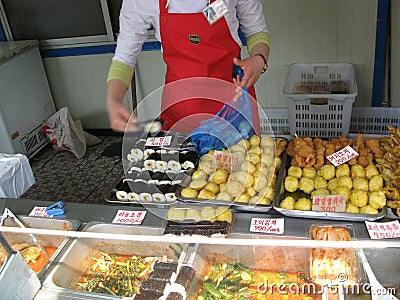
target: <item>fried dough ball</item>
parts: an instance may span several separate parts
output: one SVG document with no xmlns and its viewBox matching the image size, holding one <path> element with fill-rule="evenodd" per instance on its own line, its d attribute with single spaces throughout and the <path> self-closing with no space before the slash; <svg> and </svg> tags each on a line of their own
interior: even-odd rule
<svg viewBox="0 0 400 300">
<path fill-rule="evenodd" d="M 255 155 L 261 156 L 262 154 L 262 149 L 258 146 L 251 146 L 249 150 L 248 149 L 248 154 L 257 154 Z"/>
<path fill-rule="evenodd" d="M 276 174 L 272 174 L 271 178 L 271 182 L 270 183 L 271 187 L 276 188 L 277 179 L 277 175 Z"/>
<path fill-rule="evenodd" d="M 369 191 L 372 192 L 381 191 L 383 188 L 383 178 L 379 175 L 375 175 L 373 176 L 372 176 L 369 182 Z"/>
<path fill-rule="evenodd" d="M 318 175 L 313 179 L 314 181 L 314 185 L 315 189 L 326 189 L 328 185 L 328 184 L 324 177 Z"/>
<path fill-rule="evenodd" d="M 247 187 L 252 186 L 254 182 L 254 178 L 252 175 L 245 171 L 240 170 L 240 171 L 231 172 L 230 179 L 238 181 Z"/>
<path fill-rule="evenodd" d="M 271 200 L 274 198 L 275 190 L 274 188 L 270 187 L 265 187 L 259 191 L 259 196 L 267 198 Z"/>
<path fill-rule="evenodd" d="M 193 180 L 198 179 L 205 179 L 207 176 L 207 174 L 199 168 L 200 169 L 198 169 L 192 173 L 192 178 Z"/>
<path fill-rule="evenodd" d="M 350 202 L 351 203 L 347 203 L 346 206 L 345 212 L 348 213 L 359 213 L 359 209 L 358 206 L 357 206 Z"/>
<path fill-rule="evenodd" d="M 331 193 L 332 194 L 334 190 L 338 187 L 338 179 L 336 178 L 334 178 L 328 181 L 328 189 Z"/>
<path fill-rule="evenodd" d="M 246 190 L 246 195 L 247 193 L 250 197 L 254 197 L 252 196 L 256 195 L 257 191 L 253 188 L 255 187 L 250 186 L 252 187 L 247 187 Z"/>
<path fill-rule="evenodd" d="M 349 199 L 350 201 L 351 191 L 348 187 L 344 186 L 338 186 L 333 192 L 332 194 L 335 195 L 344 195 L 347 202 Z"/>
<path fill-rule="evenodd" d="M 220 184 L 225 182 L 227 181 L 229 176 L 229 172 L 227 170 L 221 169 L 217 169 L 213 175 L 212 176 L 210 181 L 216 184 Z"/>
<path fill-rule="evenodd" d="M 199 191 L 204 188 L 204 187 L 207 183 L 208 182 L 204 179 L 195 179 L 190 182 L 189 187 L 195 189 Z"/>
<path fill-rule="evenodd" d="M 233 219 L 232 213 L 230 209 L 226 207 L 222 206 L 218 207 L 215 210 L 216 217 L 218 221 L 225 221 L 229 223 L 232 223 L 232 219 Z"/>
<path fill-rule="evenodd" d="M 300 199 L 296 201 L 294 208 L 296 210 L 310 211 L 312 208 L 312 203 L 310 199 L 304 198 L 300 198 Z"/>
<path fill-rule="evenodd" d="M 240 195 L 234 199 L 234 202 L 249 203 L 250 197 L 250 195 L 246 194 L 242 194 Z"/>
<path fill-rule="evenodd" d="M 295 202 L 296 202 L 293 197 L 289 196 L 288 196 L 282 200 L 280 204 L 280 207 L 284 209 L 294 210 L 295 208 Z"/>
<path fill-rule="evenodd" d="M 276 157 L 274 158 L 275 172 L 276 172 L 280 169 L 281 165 L 282 162 L 280 157 Z"/>
<path fill-rule="evenodd" d="M 350 199 L 351 203 L 352 203 L 360 208 L 366 206 L 368 202 L 368 194 L 366 191 L 353 189 L 352 191 L 351 189 Z"/>
<path fill-rule="evenodd" d="M 300 167 L 296 166 L 291 166 L 290 168 L 289 166 L 288 172 L 288 176 L 291 176 L 296 178 L 299 179 L 302 177 L 302 169 Z"/>
<path fill-rule="evenodd" d="M 351 166 L 351 177 L 353 178 L 358 177 L 362 178 L 366 178 L 366 174 L 365 169 L 364 167 L 358 164 L 356 164 Z"/>
<path fill-rule="evenodd" d="M 205 189 L 211 191 L 214 195 L 215 193 L 215 195 L 219 193 L 219 185 L 213 182 L 210 182 L 206 184 L 204 188 Z"/>
<path fill-rule="evenodd" d="M 225 182 L 220 184 L 219 185 L 219 189 L 220 191 L 224 191 L 226 188 L 227 182 Z"/>
<path fill-rule="evenodd" d="M 203 207 L 203 208 L 200 213 L 203 220 L 208 220 L 212 222 L 214 222 L 216 219 L 215 211 L 214 208 L 210 207 Z"/>
<path fill-rule="evenodd" d="M 191 208 L 186 211 L 186 219 L 192 219 L 196 222 L 200 221 L 202 219 L 200 211 Z"/>
<path fill-rule="evenodd" d="M 311 197 L 320 196 L 325 196 L 330 195 L 330 193 L 327 189 L 319 188 L 321 189 L 316 189 L 311 193 Z"/>
<path fill-rule="evenodd" d="M 349 176 L 345 175 L 343 176 L 339 176 L 337 179 L 337 185 L 340 186 L 345 186 L 351 190 L 353 187 L 353 182 L 351 178 Z"/>
<path fill-rule="evenodd" d="M 247 150 L 244 146 L 245 145 L 241 145 L 235 144 L 237 145 L 234 145 L 227 150 L 230 150 L 228 151 L 232 153 L 236 152 L 240 152 L 245 154 Z"/>
<path fill-rule="evenodd" d="M 249 173 L 249 174 L 253 174 L 256 170 L 256 168 L 250 161 L 246 160 L 242 162 L 241 167 L 240 169 Z"/>
<path fill-rule="evenodd" d="M 249 148 L 250 150 L 250 142 L 247 140 L 244 139 L 240 140 L 237 144 L 237 145 L 242 147 L 243 148 L 247 151 Z"/>
<path fill-rule="evenodd" d="M 320 171 L 320 176 L 324 177 L 326 180 L 330 180 L 334 178 L 335 176 L 335 167 L 333 165 L 329 164 L 330 165 L 323 165 L 319 171 Z"/>
<path fill-rule="evenodd" d="M 308 178 L 306 177 L 302 177 L 299 181 L 299 189 L 308 194 L 312 194 L 310 193 L 315 189 L 314 187 L 314 183 L 313 179 Z"/>
<path fill-rule="evenodd" d="M 261 156 L 261 163 L 267 165 L 267 166 L 271 166 L 275 164 L 275 158 L 273 154 L 272 153 L 268 153 L 268 154 L 264 152 L 263 152 Z"/>
<path fill-rule="evenodd" d="M 173 221 L 181 221 L 185 219 L 186 217 L 186 211 L 185 209 L 181 209 L 173 207 L 169 209 L 167 215 L 167 219 Z"/>
<path fill-rule="evenodd" d="M 249 204 L 268 205 L 271 203 L 271 200 L 267 198 L 259 196 L 253 196 L 251 199 L 250 197 Z"/>
<path fill-rule="evenodd" d="M 199 191 L 198 198 L 203 199 L 215 199 L 216 195 L 212 192 L 206 189 L 202 189 L 200 192 Z"/>
<path fill-rule="evenodd" d="M 192 188 L 183 188 L 181 191 L 181 196 L 187 198 L 197 198 L 198 196 L 198 191 L 196 189 Z"/>
<path fill-rule="evenodd" d="M 367 205 L 365 206 L 360 208 L 359 211 L 360 214 L 377 214 L 379 213 L 377 209 L 374 208 L 369 205 Z"/>
<path fill-rule="evenodd" d="M 341 176 L 346 176 L 350 177 L 350 169 L 348 165 L 347 164 L 343 164 L 339 166 L 336 169 L 336 176 L 337 178 Z"/>
<path fill-rule="evenodd" d="M 369 204 L 372 208 L 377 209 L 383 208 L 386 204 L 386 197 L 384 192 L 382 191 L 375 191 L 369 193 Z"/>
<path fill-rule="evenodd" d="M 262 173 L 260 173 L 260 175 L 256 177 L 255 175 L 254 178 L 254 182 L 253 186 L 255 190 L 259 192 L 261 190 L 269 184 L 269 181 L 266 176 Z M 257 174 L 257 172 L 253 173 L 256 174 Z"/>
<path fill-rule="evenodd" d="M 368 191 L 369 187 L 369 183 L 367 179 L 366 178 L 356 177 L 355 177 L 353 181 L 353 188 L 356 189 Z"/>
<path fill-rule="evenodd" d="M 224 191 L 225 192 L 221 192 L 217 194 L 215 199 L 217 200 L 226 201 L 232 201 L 233 199 L 233 197 L 226 192 Z"/>
<path fill-rule="evenodd" d="M 204 171 L 204 173 L 209 174 L 207 175 L 214 173 L 216 170 L 216 161 L 213 159 L 204 158 L 207 154 L 202 157 L 204 159 L 199 162 L 199 165 L 200 169 Z"/>
<path fill-rule="evenodd" d="M 229 180 L 226 186 L 226 192 L 232 196 L 234 198 L 239 196 L 243 191 L 245 186 L 244 185 L 244 184 L 236 180 Z"/>
<path fill-rule="evenodd" d="M 372 177 L 373 176 L 378 175 L 380 174 L 378 168 L 374 165 L 368 165 L 365 169 L 366 176 L 369 181 Z"/>
<path fill-rule="evenodd" d="M 303 168 L 302 172 L 302 176 L 308 178 L 312 179 L 316 176 L 316 172 L 315 168 L 311 167 L 307 167 Z"/>
<path fill-rule="evenodd" d="M 261 139 L 261 143 L 260 141 L 261 147 L 266 148 L 266 147 L 275 148 L 275 142 L 273 138 L 269 136 L 263 136 Z"/>
<path fill-rule="evenodd" d="M 249 140 L 250 146 L 259 146 L 260 144 L 260 138 L 256 135 L 252 135 L 254 136 L 251 136 Z"/>
<path fill-rule="evenodd" d="M 267 165 L 261 162 L 255 165 L 256 171 L 263 173 L 264 175 L 268 175 L 269 171 L 270 172 L 271 169 L 272 168 Z"/>
<path fill-rule="evenodd" d="M 286 191 L 291 192 L 295 192 L 297 190 L 299 186 L 299 182 L 297 178 L 292 176 L 287 176 L 285 179 L 284 184 L 284 188 L 285 186 Z"/>
</svg>

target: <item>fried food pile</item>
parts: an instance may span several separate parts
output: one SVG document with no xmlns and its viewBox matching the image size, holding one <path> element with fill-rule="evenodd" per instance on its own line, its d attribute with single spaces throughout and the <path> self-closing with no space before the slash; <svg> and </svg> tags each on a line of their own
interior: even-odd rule
<svg viewBox="0 0 400 300">
<path fill-rule="evenodd" d="M 389 136 L 381 139 L 380 142 L 380 149 L 384 150 L 384 155 L 380 158 L 376 158 L 377 165 L 385 183 L 384 191 L 388 200 L 387 204 L 389 208 L 397 209 L 397 214 L 400 215 L 400 129 L 392 126 L 388 126 L 388 130 Z"/>
<path fill-rule="evenodd" d="M 354 141 L 343 137 L 327 140 L 323 140 L 319 138 L 309 138 L 311 137 L 301 138 L 297 137 L 289 143 L 287 151 L 288 155 L 291 156 L 291 163 L 293 166 L 306 167 L 314 167 L 317 171 L 326 164 L 330 164 L 326 157 L 338 151 L 347 146 L 351 146 L 355 151 L 359 153 L 358 157 L 352 159 L 347 163 L 350 165 L 358 164 L 364 167 L 373 164 L 373 159 L 382 157 L 384 153 L 380 148 L 380 139 L 376 138 L 365 138 L 364 134 L 358 134 Z"/>
</svg>

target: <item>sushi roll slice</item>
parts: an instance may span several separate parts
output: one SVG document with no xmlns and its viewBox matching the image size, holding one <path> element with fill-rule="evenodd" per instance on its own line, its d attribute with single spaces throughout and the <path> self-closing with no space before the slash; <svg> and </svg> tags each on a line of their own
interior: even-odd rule
<svg viewBox="0 0 400 300">
<path fill-rule="evenodd" d="M 116 194 L 116 198 L 119 200 L 127 201 L 128 197 L 128 193 L 124 191 L 117 191 Z"/>
<path fill-rule="evenodd" d="M 152 195 L 149 193 L 140 193 L 139 198 L 140 196 L 140 201 L 143 202 L 152 202 Z"/>
<path fill-rule="evenodd" d="M 138 161 L 143 159 L 144 155 L 142 150 L 138 148 L 135 148 L 131 149 L 131 151 L 132 156 L 135 158 L 135 161 Z"/>
<path fill-rule="evenodd" d="M 165 172 L 168 168 L 168 163 L 165 161 L 157 161 L 155 162 L 156 166 L 156 170 L 160 171 L 161 172 Z"/>
<path fill-rule="evenodd" d="M 182 164 L 182 168 L 186 170 L 193 169 L 195 166 L 193 162 L 188 160 L 184 161 Z"/>
<path fill-rule="evenodd" d="M 152 193 L 152 198 L 154 202 L 165 202 L 165 198 L 164 194 L 160 193 L 154 193 L 153 195 Z"/>
<path fill-rule="evenodd" d="M 150 148 L 146 149 L 145 149 L 143 153 L 144 155 L 144 159 L 149 159 L 151 156 L 152 155 L 155 153 L 155 150 Z"/>
<path fill-rule="evenodd" d="M 139 201 L 140 201 L 140 197 L 139 194 L 138 194 L 134 192 L 130 192 L 129 194 L 128 192 L 128 201 L 134 201 L 132 202 Z"/>
<path fill-rule="evenodd" d="M 147 170 L 152 170 L 156 168 L 156 161 L 154 160 L 145 160 L 144 164 L 144 168 Z"/>
<path fill-rule="evenodd" d="M 135 156 L 130 153 L 127 154 L 127 159 L 131 162 L 136 162 L 139 160 L 136 160 Z"/>
<path fill-rule="evenodd" d="M 167 202 L 171 202 L 176 201 L 177 198 L 176 197 L 175 193 L 166 193 L 165 196 Z"/>
<path fill-rule="evenodd" d="M 168 169 L 176 173 L 178 173 L 181 169 L 181 165 L 178 161 L 174 160 L 170 160 L 169 162 L 168 160 Z"/>
<path fill-rule="evenodd" d="M 142 168 L 137 166 L 132 166 L 130 169 L 130 171 L 135 172 L 141 172 L 142 170 Z"/>
</svg>

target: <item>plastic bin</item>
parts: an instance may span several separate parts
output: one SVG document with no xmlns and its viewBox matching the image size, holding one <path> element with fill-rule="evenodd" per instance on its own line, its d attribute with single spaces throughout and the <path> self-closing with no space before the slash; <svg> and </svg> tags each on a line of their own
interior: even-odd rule
<svg viewBox="0 0 400 300">
<path fill-rule="evenodd" d="M 291 65 L 283 92 L 284 96 L 287 100 L 290 135 L 317 137 L 323 137 L 327 138 L 332 137 L 347 136 L 349 132 L 353 103 L 358 93 L 354 68 L 352 64 L 344 63 L 317 63 L 313 64 L 295 64 Z"/>
</svg>

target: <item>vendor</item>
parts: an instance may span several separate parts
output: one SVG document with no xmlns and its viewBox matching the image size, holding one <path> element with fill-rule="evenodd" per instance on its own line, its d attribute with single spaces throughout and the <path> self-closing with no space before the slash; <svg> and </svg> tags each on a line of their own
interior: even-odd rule
<svg viewBox="0 0 400 300">
<path fill-rule="evenodd" d="M 252 100 L 253 123 L 255 131 L 259 132 L 259 122 L 257 104 L 255 100 L 254 84 L 267 68 L 269 53 L 269 37 L 263 14 L 262 6 L 259 0 L 198 0 L 194 1 L 184 0 L 123 0 L 120 16 L 120 32 L 118 37 L 116 51 L 108 74 L 107 106 L 111 128 L 116 131 L 124 131 L 131 114 L 127 107 L 123 104 L 123 99 L 132 79 L 135 66 L 143 44 L 148 37 L 148 29 L 154 28 L 156 37 L 162 44 L 163 58 L 167 66 L 165 84 L 188 78 L 217 78 L 225 81 L 232 82 L 233 64 L 241 67 L 244 73 L 243 79 L 233 81 L 242 88 L 248 86 L 250 95 L 254 96 Z M 184 126 L 180 130 L 175 125 L 189 116 L 203 113 L 215 115 L 224 104 L 214 99 L 199 98 L 176 102 L 164 94 L 161 107 L 161 117 L 165 122 L 163 130 L 190 131 L 199 125 L 192 123 L 192 129 Z M 241 43 L 238 32 L 239 26 L 246 38 L 248 50 L 250 54 L 247 59 L 240 59 Z"/>
</svg>

